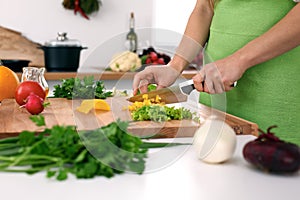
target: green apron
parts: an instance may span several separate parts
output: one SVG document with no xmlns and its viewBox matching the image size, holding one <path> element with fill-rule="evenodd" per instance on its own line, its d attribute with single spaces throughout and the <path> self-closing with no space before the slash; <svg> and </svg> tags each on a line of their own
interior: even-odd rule
<svg viewBox="0 0 300 200">
<path fill-rule="evenodd" d="M 238 83 L 237 87 L 230 91 L 220 95 L 209 95 L 205 93 L 201 93 L 200 98 L 201 103 L 217 108 L 224 109 L 224 101 L 226 112 L 248 120 L 258 124 L 261 130 L 265 130 L 272 125 L 279 126 L 271 131 L 282 139 L 300 145 L 300 106 L 299 102 L 300 96 L 300 78 L 299 74 L 300 70 L 300 46 L 278 57 L 248 69 Z M 268 30 L 289 12 L 296 4 L 291 0 L 222 0 L 215 6 L 215 13 L 211 24 L 209 40 L 206 49 L 206 53 L 215 61 L 230 55 L 250 41 L 264 33 Z"/>
</svg>

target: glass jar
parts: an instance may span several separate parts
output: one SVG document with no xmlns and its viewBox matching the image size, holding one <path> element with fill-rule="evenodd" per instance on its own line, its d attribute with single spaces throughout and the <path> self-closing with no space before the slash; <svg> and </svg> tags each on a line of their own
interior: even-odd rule
<svg viewBox="0 0 300 200">
<path fill-rule="evenodd" d="M 45 78 L 44 77 L 45 68 L 44 67 L 40 68 L 34 67 L 23 67 L 23 71 L 21 79 L 21 82 L 29 80 L 38 82 L 42 87 L 45 91 L 46 95 L 46 98 L 49 92 L 49 87 L 47 82 Z"/>
</svg>

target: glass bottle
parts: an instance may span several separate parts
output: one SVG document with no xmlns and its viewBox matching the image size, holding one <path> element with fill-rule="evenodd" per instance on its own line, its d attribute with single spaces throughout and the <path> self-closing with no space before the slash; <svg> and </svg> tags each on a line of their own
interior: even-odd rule
<svg viewBox="0 0 300 200">
<path fill-rule="evenodd" d="M 129 51 L 136 52 L 137 50 L 137 35 L 134 29 L 135 27 L 135 23 L 134 14 L 135 13 L 131 12 L 129 25 L 130 31 L 128 33 L 126 37 L 127 41 L 129 44 Z"/>
<path fill-rule="evenodd" d="M 21 82 L 29 80 L 38 82 L 42 87 L 45 91 L 46 94 L 46 98 L 49 92 L 49 87 L 47 82 L 45 78 L 44 77 L 45 68 L 43 67 L 39 68 L 35 67 L 23 67 L 23 71 L 21 79 Z"/>
</svg>

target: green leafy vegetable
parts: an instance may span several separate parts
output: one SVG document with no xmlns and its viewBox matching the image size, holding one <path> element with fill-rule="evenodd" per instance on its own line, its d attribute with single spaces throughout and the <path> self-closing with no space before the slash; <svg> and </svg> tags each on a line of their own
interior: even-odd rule
<svg viewBox="0 0 300 200">
<path fill-rule="evenodd" d="M 106 91 L 103 81 L 95 81 L 93 76 L 88 76 L 90 77 L 84 77 L 81 81 L 81 79 L 77 77 L 75 78 L 63 79 L 61 85 L 56 85 L 55 84 L 53 93 L 55 98 L 65 98 L 72 99 L 72 98 L 76 99 L 80 98 L 89 99 L 97 98 L 95 99 L 104 99 L 112 96 L 112 92 Z"/>
<path fill-rule="evenodd" d="M 74 126 L 53 126 L 51 129 L 47 128 L 37 136 L 34 132 L 27 131 L 23 131 L 18 137 L 0 140 L 0 171 L 9 172 L 25 172 L 31 174 L 42 171 L 47 171 L 47 178 L 55 177 L 58 181 L 67 179 L 69 173 L 73 174 L 78 178 L 92 178 L 96 176 L 100 176 L 111 177 L 129 170 L 141 174 L 145 168 L 145 159 L 147 156 L 147 149 L 139 147 L 144 143 L 140 139 L 126 133 L 128 122 L 117 121 L 112 123 L 107 126 L 91 131 L 77 132 Z M 42 116 L 31 118 L 38 123 L 41 120 Z"/>
<path fill-rule="evenodd" d="M 32 121 L 38 126 L 44 126 L 45 124 L 45 120 L 43 116 L 41 115 L 32 115 L 29 117 L 31 120 Z"/>
<path fill-rule="evenodd" d="M 151 120 L 157 122 L 161 122 L 171 120 L 194 119 L 193 118 L 193 113 L 187 109 L 183 108 L 178 108 L 165 106 L 157 105 L 145 105 L 131 113 L 134 121 L 140 121 Z"/>
<path fill-rule="evenodd" d="M 29 174 L 46 171 L 46 178 L 55 178 L 60 181 L 67 179 L 69 174 L 73 174 L 78 178 L 92 178 L 98 176 L 104 176 L 109 178 L 127 171 L 135 172 L 141 175 L 145 169 L 145 160 L 147 156 L 147 152 L 149 148 L 158 148 L 175 146 L 180 145 L 191 145 L 184 143 L 166 143 L 144 142 L 139 138 L 131 135 L 127 133 L 128 122 L 118 120 L 98 129 L 87 131 L 77 132 L 75 126 L 61 126 L 57 125 L 50 128 L 46 128 L 38 135 L 30 131 L 24 131 L 17 137 L 8 138 L 0 140 L 0 171 L 7 172 L 25 172 Z M 40 126 L 45 125 L 45 121 L 42 115 L 31 116 L 31 120 Z"/>
</svg>

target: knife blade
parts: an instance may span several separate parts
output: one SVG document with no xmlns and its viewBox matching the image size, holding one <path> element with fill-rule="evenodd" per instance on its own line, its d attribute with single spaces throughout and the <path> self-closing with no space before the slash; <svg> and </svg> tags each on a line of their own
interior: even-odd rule
<svg viewBox="0 0 300 200">
<path fill-rule="evenodd" d="M 167 104 L 171 103 L 175 103 L 187 101 L 187 98 L 190 93 L 195 89 L 193 82 L 193 80 L 188 80 L 177 85 L 149 92 L 133 96 L 128 99 L 127 100 L 131 102 L 139 101 L 143 101 L 143 95 L 146 94 L 148 95 L 148 99 L 155 98 L 158 94 L 161 99 L 161 101 L 166 103 Z"/>
</svg>

